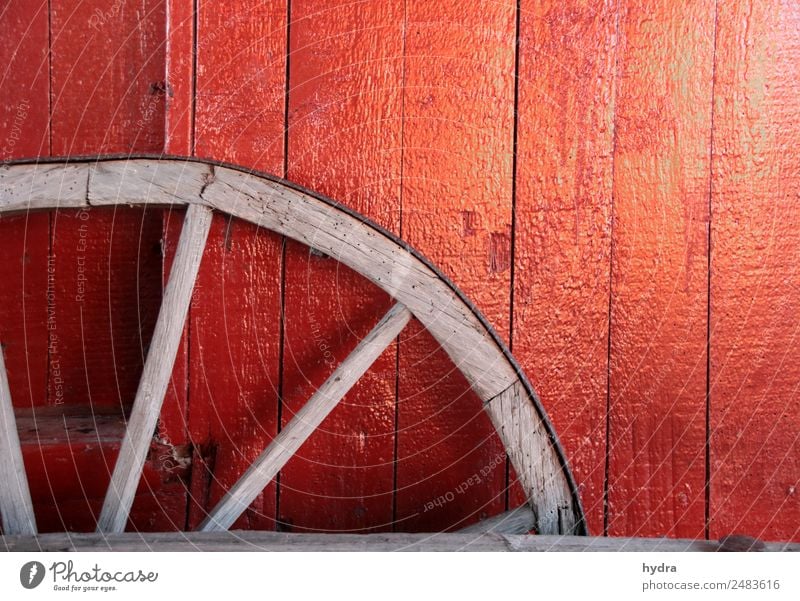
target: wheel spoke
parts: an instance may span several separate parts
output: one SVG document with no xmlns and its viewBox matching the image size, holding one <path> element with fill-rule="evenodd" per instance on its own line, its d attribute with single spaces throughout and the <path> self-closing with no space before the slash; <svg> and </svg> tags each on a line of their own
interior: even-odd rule
<svg viewBox="0 0 800 601">
<path fill-rule="evenodd" d="M 125 435 L 106 496 L 97 528 L 98 532 L 122 532 L 125 527 L 152 436 L 156 426 L 175 360 L 191 298 L 194 285 L 211 223 L 212 214 L 209 208 L 199 205 L 190 205 L 187 211 L 174 262 L 170 272 L 169 278 Z"/>
<path fill-rule="evenodd" d="M 228 529 L 275 476 L 352 387 L 363 375 L 404 328 L 411 315 L 404 305 L 397 303 L 389 311 L 322 385 L 295 416 L 225 495 L 200 526 L 200 531 L 219 531 Z"/>
<path fill-rule="evenodd" d="M 2 350 L 0 348 L 0 483 L 0 509 L 4 534 L 36 535 L 36 525 L 30 493 L 11 399 L 9 383 L 5 366 Z"/>
<path fill-rule="evenodd" d="M 457 532 L 467 534 L 485 534 L 489 533 L 509 535 L 517 535 L 526 534 L 535 528 L 536 522 L 536 517 L 531 509 L 527 504 L 508 511 L 463 528 Z"/>
</svg>

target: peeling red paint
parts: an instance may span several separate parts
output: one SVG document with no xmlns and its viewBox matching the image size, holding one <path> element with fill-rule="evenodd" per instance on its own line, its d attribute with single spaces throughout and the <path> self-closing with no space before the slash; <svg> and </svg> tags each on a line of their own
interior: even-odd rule
<svg viewBox="0 0 800 601">
<path fill-rule="evenodd" d="M 507 233 L 502 233 L 492 232 L 490 236 L 489 265 L 489 271 L 493 273 L 499 273 L 509 269 L 511 261 L 511 236 Z"/>
</svg>

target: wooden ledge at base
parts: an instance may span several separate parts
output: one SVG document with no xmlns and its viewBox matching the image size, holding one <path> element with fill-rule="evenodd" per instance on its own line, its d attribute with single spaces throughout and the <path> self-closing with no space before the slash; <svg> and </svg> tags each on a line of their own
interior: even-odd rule
<svg viewBox="0 0 800 601">
<path fill-rule="evenodd" d="M 715 541 L 676 539 L 618 538 L 569 536 L 502 535 L 493 533 L 475 534 L 454 533 L 418 534 L 393 533 L 383 534 L 304 534 L 249 531 L 216 532 L 127 533 L 108 535 L 93 533 L 57 533 L 34 536 L 0 536 L 0 550 L 18 552 L 47 551 L 332 551 L 408 551 L 557 552 L 608 551 L 680 552 L 685 551 L 714 552 L 725 546 Z M 762 551 L 800 551 L 800 543 L 763 543 L 756 541 Z"/>
</svg>

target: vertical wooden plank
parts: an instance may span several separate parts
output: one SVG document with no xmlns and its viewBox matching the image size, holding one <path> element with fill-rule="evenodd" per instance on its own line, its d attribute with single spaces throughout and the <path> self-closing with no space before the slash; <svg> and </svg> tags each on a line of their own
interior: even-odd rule
<svg viewBox="0 0 800 601">
<path fill-rule="evenodd" d="M 707 237 L 714 19 L 714 0 L 679 5 L 665 0 L 621 2 L 618 88 L 616 104 L 616 147 L 614 159 L 614 219 L 612 276 L 608 510 L 609 535 L 704 537 L 705 425 L 708 256 Z"/>
<path fill-rule="evenodd" d="M 189 528 L 195 528 L 273 438 L 278 430 L 282 254 L 280 237 L 247 224 L 214 217 L 191 311 L 189 366 L 189 431 L 196 450 L 192 470 Z M 285 0 L 272 0 L 255 5 L 244 0 L 227 3 L 224 11 L 209 0 L 198 1 L 195 148 L 198 156 L 233 162 L 278 174 L 283 174 L 287 8 Z M 233 528 L 274 529 L 276 489 L 272 483 Z"/>
<path fill-rule="evenodd" d="M 195 3 L 183 0 L 168 0 L 166 8 L 166 40 L 165 67 L 167 90 L 165 113 L 165 134 L 164 149 L 167 154 L 189 156 L 193 155 L 194 131 L 195 51 Z M 188 342 L 191 319 L 191 306 L 173 368 L 172 376 L 162 408 L 158 432 L 158 439 L 172 449 L 179 449 L 191 457 L 188 428 L 189 359 Z M 183 212 L 164 211 L 162 215 L 162 251 L 164 256 L 162 270 L 162 285 L 166 285 L 181 233 Z M 180 528 L 185 529 L 188 515 L 184 515 Z M 175 464 L 170 456 L 175 453 L 168 453 L 167 461 Z M 182 502 L 187 506 L 185 494 Z"/>
<path fill-rule="evenodd" d="M 353 2 L 339 1 L 321 4 L 312 0 L 292 0 L 291 11 L 288 178 L 319 191 L 368 216 L 390 230 L 399 231 L 402 106 L 403 4 L 402 0 Z M 281 472 L 279 521 L 290 530 L 391 530 L 393 512 L 396 378 L 396 347 L 393 342 Z M 332 259 L 312 254 L 307 247 L 289 242 L 286 252 L 284 386 L 283 426 L 287 424 L 392 303 L 384 293 Z"/>
<path fill-rule="evenodd" d="M 616 15 L 616 0 L 598 3 L 584 0 L 536 2 L 525 0 L 520 4 L 519 93 L 518 101 L 513 339 L 513 353 L 534 384 L 554 424 L 580 489 L 591 533 L 603 532 L 608 352 L 608 313 L 610 274 L 612 165 Z"/>
<path fill-rule="evenodd" d="M 787 0 L 753 2 L 746 0 L 720 0 L 719 5 L 716 63 L 712 213 L 710 376 L 710 534 L 713 539 L 735 531 L 774 540 L 800 540 L 800 440 L 800 404 L 797 399 L 800 364 L 797 359 L 800 306 L 798 262 L 800 255 L 800 150 L 797 143 L 800 132 L 800 6 Z"/>
<path fill-rule="evenodd" d="M 49 230 L 49 216 L 43 214 L 0 216 L 0 237 L 3 255 L 0 261 L 0 280 L 6 284 L 0 288 L 0 343 L 4 349 L 12 401 L 18 407 L 47 404 L 47 310 Z M 19 3 L 7 3 L 0 12 L 0 28 L 4 34 L 0 42 L 0 62 L 3 66 L 0 83 L 0 160 L 49 154 L 49 74 L 47 1 Z"/>
<path fill-rule="evenodd" d="M 196 152 L 198 156 L 222 160 L 278 174 L 283 172 L 284 123 L 285 104 L 286 28 L 287 13 L 286 0 L 266 0 L 256 4 L 243 0 L 227 4 L 224 11 L 208 0 L 198 0 L 196 116 Z"/>
<path fill-rule="evenodd" d="M 32 157 L 49 154 L 49 71 L 48 44 L 48 10 L 46 0 L 21 3 L 7 3 L 0 12 L 0 25 L 4 36 L 0 44 L 0 56 L 4 66 L 0 78 L 0 123 L 2 132 L 0 139 L 0 159 L 5 160 L 13 158 Z"/>
<path fill-rule="evenodd" d="M 193 149 L 194 92 L 195 26 L 194 3 L 183 0 L 167 0 L 166 11 L 167 26 L 165 60 L 166 84 L 165 131 L 165 152 L 172 155 L 191 156 Z"/>
<path fill-rule="evenodd" d="M 54 281 L 53 306 L 54 328 L 51 332 L 49 397 L 70 405 L 117 408 L 131 407 L 161 300 L 161 211 L 120 209 L 116 210 L 58 211 L 53 216 L 52 245 Z M 165 99 L 167 94 L 164 71 L 166 10 L 164 0 L 145 0 L 135 3 L 117 3 L 106 0 L 51 0 L 52 50 L 52 151 L 58 155 L 140 152 L 159 152 L 164 148 Z M 137 528 L 180 526 L 184 524 L 185 499 L 177 504 L 160 489 L 173 478 L 164 471 L 159 478 L 145 479 L 131 516 Z M 84 486 L 89 479 L 106 486 L 115 461 L 116 450 L 112 444 L 93 449 L 61 451 L 75 457 L 80 454 L 85 460 L 76 464 L 74 478 Z M 65 503 L 74 498 L 91 517 L 102 499 L 70 491 L 56 464 L 49 463 L 58 453 L 41 451 L 42 479 L 55 483 L 43 501 Z M 149 515 L 138 521 L 140 504 L 162 508 L 166 517 Z M 162 428 L 162 440 L 170 438 Z"/>
<path fill-rule="evenodd" d="M 442 2 L 408 1 L 407 9 L 402 236 L 437 263 L 483 312 L 506 341 L 509 333 L 515 39 L 516 3 L 483 1 L 467 3 L 450 0 Z M 401 337 L 398 422 L 397 493 L 397 530 L 436 530 L 460 526 L 503 510 L 505 503 L 505 453 L 478 399 L 429 335 L 410 325 Z"/>
<path fill-rule="evenodd" d="M 69 404 L 130 405 L 135 394 L 144 355 L 160 301 L 160 214 L 152 210 L 91 211 L 59 211 L 54 215 L 52 243 L 55 278 L 55 313 L 58 342 L 50 351 L 50 398 L 58 393 L 55 371 L 61 370 L 64 397 Z M 154 152 L 163 149 L 164 121 L 164 5 L 162 0 L 148 0 L 137 5 L 99 1 L 54 0 L 51 4 L 53 105 L 52 110 L 53 153 L 59 155 L 128 152 Z"/>
<path fill-rule="evenodd" d="M 135 4 L 95 0 L 51 0 L 53 101 L 52 112 L 53 153 L 59 155 L 162 151 L 164 136 L 164 111 L 166 90 L 164 78 L 165 34 L 165 0 L 141 0 Z"/>
</svg>

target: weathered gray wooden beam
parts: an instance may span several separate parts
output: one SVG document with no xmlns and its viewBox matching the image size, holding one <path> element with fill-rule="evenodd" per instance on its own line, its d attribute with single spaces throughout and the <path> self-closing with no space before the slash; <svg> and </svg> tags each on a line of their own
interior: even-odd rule
<svg viewBox="0 0 800 601">
<path fill-rule="evenodd" d="M 173 367 L 212 218 L 212 210 L 199 205 L 190 205 L 187 210 L 174 261 L 171 270 L 126 432 L 104 502 L 97 528 L 98 532 L 111 533 L 124 531 L 149 446 L 154 433 Z"/>
<path fill-rule="evenodd" d="M 0 211 L 5 212 L 31 211 L 46 208 L 75 208 L 88 206 L 87 198 L 87 186 L 89 171 L 89 164 L 83 163 L 68 164 L 52 163 L 17 165 L 0 167 Z"/>
<path fill-rule="evenodd" d="M 13 408 L 8 378 L 5 366 L 2 348 L 0 346 L 0 512 L 2 516 L 3 532 L 10 534 L 20 534 L 31 535 L 36 534 L 36 524 Z"/>
<path fill-rule="evenodd" d="M 355 534 L 305 534 L 247 531 L 212 532 L 128 533 L 114 534 L 58 533 L 35 536 L 0 536 L 0 550 L 18 552 L 41 551 L 312 551 L 443 551 L 520 552 L 584 552 L 588 551 L 619 552 L 711 552 L 723 550 L 725 546 L 715 541 L 676 539 L 614 538 L 548 535 L 544 536 L 522 535 L 443 533 L 396 533 L 359 535 Z M 800 551 L 800 543 L 760 543 L 762 551 Z"/>
<path fill-rule="evenodd" d="M 410 312 L 401 304 L 395 304 L 370 332 L 312 396 L 286 427 L 276 437 L 266 449 L 251 465 L 244 474 L 226 494 L 201 525 L 200 530 L 204 532 L 226 530 L 233 524 L 321 423 L 330 412 L 404 328 L 411 316 Z"/>
</svg>

